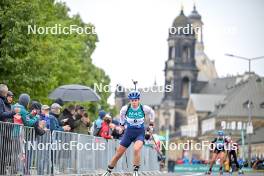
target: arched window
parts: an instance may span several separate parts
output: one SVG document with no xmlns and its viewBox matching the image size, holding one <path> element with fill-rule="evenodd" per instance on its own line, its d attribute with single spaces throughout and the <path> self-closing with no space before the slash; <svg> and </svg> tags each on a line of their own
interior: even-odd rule
<svg viewBox="0 0 264 176">
<path fill-rule="evenodd" d="M 245 130 L 247 127 L 247 123 L 243 123 L 243 129 Z"/>
<path fill-rule="evenodd" d="M 187 63 L 190 57 L 190 48 L 186 46 L 184 46 L 183 49 L 182 57 L 183 61 L 183 63 Z"/>
<path fill-rule="evenodd" d="M 188 98 L 190 93 L 190 82 L 188 78 L 186 77 L 184 77 L 182 81 L 182 97 L 184 98 Z"/>
<path fill-rule="evenodd" d="M 221 124 L 222 129 L 226 129 L 226 122 L 224 121 L 222 121 Z"/>
<path fill-rule="evenodd" d="M 175 48 L 173 47 L 169 47 L 169 56 L 170 60 L 171 58 L 175 58 Z"/>
<path fill-rule="evenodd" d="M 231 123 L 229 122 L 227 122 L 227 129 L 231 129 Z"/>
<path fill-rule="evenodd" d="M 242 129 L 242 122 L 241 121 L 237 123 L 237 129 L 240 130 Z"/>
<path fill-rule="evenodd" d="M 231 129 L 234 130 L 236 129 L 236 122 L 234 121 L 232 121 L 231 125 Z"/>
</svg>

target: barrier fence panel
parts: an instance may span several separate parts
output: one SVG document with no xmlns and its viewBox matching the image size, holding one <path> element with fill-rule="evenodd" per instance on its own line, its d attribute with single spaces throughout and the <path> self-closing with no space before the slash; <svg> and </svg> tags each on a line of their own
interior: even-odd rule
<svg viewBox="0 0 264 176">
<path fill-rule="evenodd" d="M 32 128 L 10 123 L 0 122 L 0 146 L 1 150 L 0 157 L 0 175 L 55 175 L 78 174 L 94 174 L 101 173 L 106 169 L 109 162 L 116 152 L 119 145 L 119 140 L 108 140 L 98 137 L 67 132 L 51 131 L 47 130 L 44 135 L 40 135 L 36 134 L 35 129 Z M 150 147 L 143 146 L 142 150 L 141 167 L 141 171 L 159 171 L 159 164 L 157 161 L 157 152 Z M 118 163 L 113 172 L 131 172 L 133 169 L 133 154 L 133 143 L 127 150 Z"/>
<path fill-rule="evenodd" d="M 51 137 L 51 133 L 48 129 L 43 135 L 37 135 L 34 128 L 27 127 L 23 127 L 24 142 L 22 147 L 24 152 L 24 174 L 28 175 L 32 174 L 33 175 L 48 175 L 52 173 L 51 152 L 51 143 L 52 145 Z"/>
<path fill-rule="evenodd" d="M 73 174 L 77 173 L 77 146 L 78 134 L 66 132 L 53 131 L 52 136 L 52 142 L 57 144 L 57 148 L 54 150 L 52 150 L 53 166 L 54 170 L 54 174 Z"/>
<path fill-rule="evenodd" d="M 79 134 L 78 137 L 78 141 L 82 146 L 83 147 L 78 150 L 77 165 L 78 174 L 93 173 L 95 173 L 96 168 L 94 160 L 95 156 L 95 151 L 96 153 L 99 149 L 100 151 L 100 144 L 94 144 L 95 137 L 81 134 Z"/>
<path fill-rule="evenodd" d="M 21 125 L 18 125 L 10 123 L 6 123 L 0 122 L 0 146 L 1 150 L 0 157 L 0 175 L 7 175 L 22 174 L 24 169 L 24 161 L 23 142 L 23 129 Z"/>
</svg>

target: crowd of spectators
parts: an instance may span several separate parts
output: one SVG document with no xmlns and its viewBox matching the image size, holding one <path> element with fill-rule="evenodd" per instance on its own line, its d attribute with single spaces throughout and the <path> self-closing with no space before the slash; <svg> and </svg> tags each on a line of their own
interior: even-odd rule
<svg viewBox="0 0 264 176">
<path fill-rule="evenodd" d="M 0 121 L 5 122 L 10 122 L 16 124 L 23 125 L 29 127 L 33 127 L 37 130 L 38 134 L 44 133 L 47 130 L 55 130 L 60 131 L 81 133 L 85 134 L 89 134 L 89 129 L 91 125 L 91 121 L 85 108 L 79 105 L 71 105 L 65 108 L 61 114 L 62 107 L 64 103 L 61 99 L 57 99 L 51 106 L 47 105 L 43 105 L 37 101 L 31 101 L 30 96 L 24 93 L 19 95 L 17 104 L 13 102 L 14 94 L 10 91 L 9 91 L 7 86 L 3 84 L 0 84 Z"/>
<path fill-rule="evenodd" d="M 15 95 L 10 91 L 9 91 L 7 86 L 3 84 L 0 84 L 0 121 L 4 122 L 8 122 L 35 128 L 37 134 L 42 135 L 47 130 L 53 131 L 53 130 L 66 132 L 70 132 L 97 136 L 102 137 L 106 139 L 119 139 L 121 136 L 121 129 L 119 125 L 119 121 L 114 119 L 107 113 L 103 110 L 98 111 L 98 118 L 93 122 L 91 121 L 87 111 L 83 106 L 77 105 L 69 105 L 65 107 L 64 102 L 60 98 L 54 101 L 54 103 L 50 105 L 44 105 L 37 101 L 31 101 L 30 95 L 24 93 L 19 95 L 17 104 L 13 100 Z"/>
<path fill-rule="evenodd" d="M 59 98 L 49 105 L 33 100 L 31 100 L 30 95 L 23 93 L 16 97 L 8 88 L 6 84 L 0 84 L 0 148 L 4 154 L 0 155 L 0 175 L 5 175 L 6 173 L 7 167 L 11 166 L 12 173 L 16 173 L 18 160 L 18 151 L 13 151 L 11 145 L 18 145 L 19 141 L 20 128 L 15 128 L 22 126 L 32 128 L 37 136 L 41 136 L 50 131 L 56 131 L 89 135 L 93 135 L 104 138 L 108 140 L 113 139 L 120 139 L 122 130 L 119 125 L 119 121 L 112 118 L 109 113 L 108 113 L 103 110 L 98 111 L 98 116 L 94 122 L 91 121 L 87 109 L 80 105 L 68 105 Z M 44 161 L 48 155 L 46 155 L 44 151 L 45 157 L 40 160 L 37 167 L 38 174 L 43 174 Z M 27 156 L 23 156 L 25 160 L 29 161 L 32 159 L 30 151 Z M 25 168 L 24 172 L 30 175 L 29 172 Z M 30 162 L 27 162 L 28 166 L 30 166 Z M 16 139 L 11 137 L 15 135 Z M 17 102 L 13 101 L 17 99 Z"/>
</svg>

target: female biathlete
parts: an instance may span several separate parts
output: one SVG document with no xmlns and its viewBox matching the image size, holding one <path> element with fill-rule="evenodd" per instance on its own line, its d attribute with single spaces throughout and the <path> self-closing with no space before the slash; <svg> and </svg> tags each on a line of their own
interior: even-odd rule
<svg viewBox="0 0 264 176">
<path fill-rule="evenodd" d="M 220 164 L 219 175 L 223 175 L 222 167 L 225 159 L 225 147 L 227 143 L 227 141 L 224 135 L 224 132 L 222 131 L 218 131 L 218 135 L 211 143 L 211 144 L 213 147 L 213 153 L 212 158 L 210 162 L 210 167 L 208 171 L 207 170 L 206 175 L 211 175 L 212 171 L 213 164 L 214 164 L 217 159 L 220 159 Z"/>
<path fill-rule="evenodd" d="M 145 137 L 145 127 L 144 122 L 145 114 L 148 114 L 150 118 L 150 123 L 149 127 L 151 134 L 153 131 L 154 121 L 155 115 L 153 109 L 148 106 L 140 104 L 140 92 L 136 90 L 132 90 L 128 95 L 129 101 L 130 99 L 130 104 L 122 107 L 121 111 L 120 112 L 120 124 L 125 131 L 115 155 L 114 156 L 110 162 L 108 166 L 107 171 L 103 176 L 110 176 L 112 171 L 116 165 L 118 161 L 133 141 L 134 143 L 134 162 L 133 160 L 134 167 L 134 171 L 133 176 L 138 176 L 138 171 L 140 166 L 141 154 L 141 148 L 142 148 Z"/>
</svg>

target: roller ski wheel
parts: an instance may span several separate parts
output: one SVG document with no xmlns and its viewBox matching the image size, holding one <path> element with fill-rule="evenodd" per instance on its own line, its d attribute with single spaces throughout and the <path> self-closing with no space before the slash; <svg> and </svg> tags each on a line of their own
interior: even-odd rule
<svg viewBox="0 0 264 176">
<path fill-rule="evenodd" d="M 233 172 L 232 167 L 229 171 L 229 176 L 232 176 L 233 174 Z"/>
<path fill-rule="evenodd" d="M 212 176 L 212 171 L 208 171 L 204 174 L 208 176 Z"/>
<path fill-rule="evenodd" d="M 134 171 L 133 174 L 133 176 L 139 176 L 139 175 L 138 171 Z"/>
<path fill-rule="evenodd" d="M 223 171 L 219 171 L 219 172 L 218 176 L 223 176 Z"/>
<path fill-rule="evenodd" d="M 111 176 L 111 173 L 107 171 L 101 176 Z"/>
<path fill-rule="evenodd" d="M 241 170 L 238 171 L 238 176 L 243 176 L 244 174 L 245 173 Z"/>
</svg>

